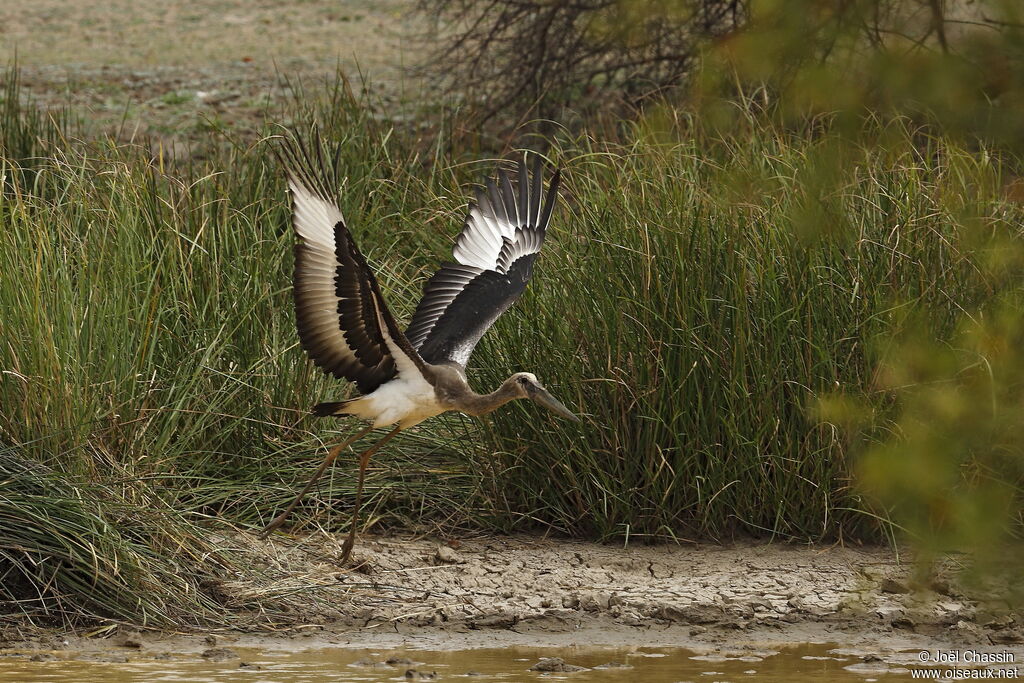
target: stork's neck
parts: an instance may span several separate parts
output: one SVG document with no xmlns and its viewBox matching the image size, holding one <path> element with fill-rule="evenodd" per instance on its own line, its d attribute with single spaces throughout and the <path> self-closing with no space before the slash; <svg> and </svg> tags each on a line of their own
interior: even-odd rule
<svg viewBox="0 0 1024 683">
<path fill-rule="evenodd" d="M 508 402 L 523 397 L 515 382 L 514 377 L 510 377 L 496 391 L 486 394 L 477 394 L 473 392 L 463 398 L 459 410 L 471 415 L 478 416 L 487 414 Z"/>
</svg>

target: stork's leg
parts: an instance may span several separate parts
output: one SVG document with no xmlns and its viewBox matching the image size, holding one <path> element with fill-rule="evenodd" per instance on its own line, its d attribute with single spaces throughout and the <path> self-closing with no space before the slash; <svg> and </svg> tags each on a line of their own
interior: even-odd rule
<svg viewBox="0 0 1024 683">
<path fill-rule="evenodd" d="M 355 504 L 352 516 L 350 531 L 342 549 L 341 565 L 348 563 L 355 540 L 358 517 L 362 501 L 362 496 L 365 473 L 370 457 L 382 446 L 386 443 L 400 431 L 401 427 L 397 426 L 379 441 L 361 454 L 359 458 L 359 471 Z"/>
<path fill-rule="evenodd" d="M 330 450 L 322 463 L 305 486 L 286 509 L 280 514 L 262 531 L 261 536 L 265 537 L 281 526 L 292 511 L 344 449 L 369 432 L 373 429 L 372 425 L 352 436 Z"/>
</svg>

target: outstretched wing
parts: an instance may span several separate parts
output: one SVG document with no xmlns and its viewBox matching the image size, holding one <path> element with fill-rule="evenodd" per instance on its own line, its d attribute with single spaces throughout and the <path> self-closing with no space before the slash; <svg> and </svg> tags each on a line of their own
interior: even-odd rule
<svg viewBox="0 0 1024 683">
<path fill-rule="evenodd" d="M 292 222 L 298 241 L 295 248 L 294 297 L 298 332 L 302 346 L 316 365 L 328 373 L 355 383 L 361 392 L 369 393 L 401 373 L 419 372 L 424 364 L 395 322 L 382 297 L 375 276 L 355 244 L 330 189 L 338 187 L 338 165 L 336 157 L 326 164 L 319 138 L 314 139 L 309 150 L 298 138 L 283 140 L 278 149 L 287 171 L 292 200 Z"/>
<path fill-rule="evenodd" d="M 515 184 L 509 174 L 501 174 L 497 181 L 489 180 L 485 189 L 479 190 L 453 251 L 455 263 L 447 263 L 429 280 L 406 333 L 408 339 L 424 360 L 430 363 L 452 362 L 465 366 L 479 340 L 496 319 L 516 301 L 525 289 L 532 273 L 532 265 L 541 247 L 557 195 L 560 174 L 557 170 L 552 176 L 545 199 L 541 171 L 541 157 L 536 154 L 532 177 L 528 177 L 525 160 L 518 163 L 518 180 Z"/>
</svg>

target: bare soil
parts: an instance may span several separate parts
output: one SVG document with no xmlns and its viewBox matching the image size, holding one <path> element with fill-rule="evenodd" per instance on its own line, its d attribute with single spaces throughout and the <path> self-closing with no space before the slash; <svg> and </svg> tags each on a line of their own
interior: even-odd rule
<svg viewBox="0 0 1024 683">
<path fill-rule="evenodd" d="M 461 636 L 477 631 L 541 634 L 572 633 L 598 625 L 611 645 L 623 639 L 659 639 L 658 633 L 671 633 L 669 640 L 678 645 L 680 627 L 690 640 L 734 639 L 744 633 L 776 634 L 790 641 L 795 633 L 852 632 L 884 639 L 899 633 L 977 642 L 1021 643 L 1020 625 L 1003 604 L 980 605 L 958 590 L 953 571 L 941 572 L 926 581 L 915 580 L 912 566 L 899 562 L 894 552 L 884 548 L 805 547 L 775 544 L 760 544 L 614 547 L 578 541 L 521 537 L 468 539 L 450 543 L 392 537 L 367 537 L 356 547 L 354 569 L 338 566 L 342 539 L 320 533 L 289 542 L 264 542 L 245 534 L 223 540 L 251 559 L 265 579 L 257 583 L 241 579 L 221 586 L 231 605 L 282 596 L 307 624 L 356 639 L 386 632 L 411 633 L 444 632 L 446 638 L 473 641 Z"/>
<path fill-rule="evenodd" d="M 384 116 L 403 116 L 402 111 L 417 104 L 419 83 L 414 73 L 428 47 L 424 39 L 428 21 L 409 0 L 308 0 L 286 3 L 269 0 L 214 0 L 198 3 L 181 0 L 38 0 L 0 3 L 0 65 L 18 64 L 24 96 L 46 109 L 67 109 L 84 120 L 88 131 L 130 141 L 145 136 L 180 148 L 203 142 L 215 130 L 247 136 L 263 123 L 265 110 L 273 114 L 278 103 L 289 96 L 291 85 L 301 83 L 307 92 L 315 92 L 340 71 L 360 90 L 372 91 L 369 101 Z"/>
<path fill-rule="evenodd" d="M 227 609 L 242 616 L 238 629 L 190 634 L 165 634 L 106 629 L 99 640 L 57 632 L 29 634 L 12 630 L 0 637 L 0 654 L 58 649 L 91 655 L 121 647 L 199 654 L 214 643 L 245 647 L 409 647 L 458 650 L 482 647 L 597 645 L 680 646 L 701 649 L 763 643 L 837 643 L 869 650 L 976 646 L 1011 651 L 1024 658 L 1022 624 L 1006 605 L 994 600 L 981 605 L 957 589 L 952 568 L 923 581 L 889 549 L 758 544 L 614 547 L 578 541 L 519 537 L 483 538 L 447 542 L 394 536 L 364 537 L 356 549 L 353 566 L 340 565 L 342 538 L 324 534 L 264 541 L 244 532 L 215 539 L 239 559 L 240 573 L 216 587 Z"/>
<path fill-rule="evenodd" d="M 146 68 L 165 66 L 193 67 L 249 60 L 255 67 L 270 68 L 276 63 L 285 68 L 317 66 L 332 68 L 336 60 L 351 66 L 358 62 L 371 71 L 399 68 L 401 43 L 413 20 L 411 0 L 305 0 L 285 3 L 278 0 L 205 0 L 201 3 L 178 0 L 35 0 L 0 4 L 0 59 L 8 60 L 16 55 L 23 65 L 101 65 Z"/>
</svg>

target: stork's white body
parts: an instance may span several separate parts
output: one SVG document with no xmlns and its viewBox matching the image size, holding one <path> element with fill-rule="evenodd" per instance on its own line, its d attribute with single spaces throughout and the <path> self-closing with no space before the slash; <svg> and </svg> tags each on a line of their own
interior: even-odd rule
<svg viewBox="0 0 1024 683">
<path fill-rule="evenodd" d="M 418 373 L 401 374 L 396 378 L 382 385 L 370 394 L 348 401 L 338 414 L 353 415 L 371 421 L 376 428 L 397 424 L 404 430 L 450 409 L 439 403 L 435 388 Z"/>
</svg>

